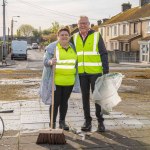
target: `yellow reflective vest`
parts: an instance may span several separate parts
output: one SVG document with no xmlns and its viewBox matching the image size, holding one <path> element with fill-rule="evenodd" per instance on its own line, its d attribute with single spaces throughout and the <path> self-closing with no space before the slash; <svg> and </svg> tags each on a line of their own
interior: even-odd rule
<svg viewBox="0 0 150 150">
<path fill-rule="evenodd" d="M 54 82 L 55 80 L 55 85 L 65 86 L 69 86 L 74 85 L 75 81 L 76 68 L 75 68 L 77 57 L 77 56 L 74 50 L 73 50 L 71 46 L 66 50 L 58 43 L 56 47 L 56 56 L 57 60 L 55 72 L 55 77 Z"/>
<path fill-rule="evenodd" d="M 73 36 L 74 44 L 76 48 L 78 59 L 78 73 L 86 73 L 93 74 L 102 73 L 102 66 L 101 57 L 99 53 L 98 46 L 98 42 L 100 37 L 98 36 L 100 35 L 99 32 L 95 32 L 89 35 L 88 36 L 84 44 L 79 34 L 79 33 L 74 34 Z"/>
</svg>

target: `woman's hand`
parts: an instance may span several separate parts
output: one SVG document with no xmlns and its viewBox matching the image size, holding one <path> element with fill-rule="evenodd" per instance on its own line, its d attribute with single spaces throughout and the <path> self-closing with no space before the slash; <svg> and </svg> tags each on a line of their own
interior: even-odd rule
<svg viewBox="0 0 150 150">
<path fill-rule="evenodd" d="M 55 58 L 53 58 L 49 61 L 50 65 L 56 65 L 57 59 Z"/>
</svg>

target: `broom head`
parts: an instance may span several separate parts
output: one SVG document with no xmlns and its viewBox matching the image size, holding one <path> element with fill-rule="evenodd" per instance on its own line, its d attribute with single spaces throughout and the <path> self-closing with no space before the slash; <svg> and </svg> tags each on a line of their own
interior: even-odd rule
<svg viewBox="0 0 150 150">
<path fill-rule="evenodd" d="M 65 136 L 63 132 L 63 129 L 45 129 L 47 130 L 43 130 L 39 131 L 39 136 L 38 134 L 37 142 L 35 143 L 40 144 L 49 144 L 53 145 L 54 143 L 54 145 L 61 144 L 66 144 Z"/>
</svg>

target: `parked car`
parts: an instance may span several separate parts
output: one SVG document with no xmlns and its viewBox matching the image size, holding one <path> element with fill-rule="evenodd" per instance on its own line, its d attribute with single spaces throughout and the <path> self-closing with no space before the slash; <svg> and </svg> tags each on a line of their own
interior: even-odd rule
<svg viewBox="0 0 150 150">
<path fill-rule="evenodd" d="M 38 49 L 38 44 L 36 43 L 32 43 L 32 49 Z"/>
<path fill-rule="evenodd" d="M 31 50 L 32 48 L 31 44 L 27 44 L 27 50 Z"/>
</svg>

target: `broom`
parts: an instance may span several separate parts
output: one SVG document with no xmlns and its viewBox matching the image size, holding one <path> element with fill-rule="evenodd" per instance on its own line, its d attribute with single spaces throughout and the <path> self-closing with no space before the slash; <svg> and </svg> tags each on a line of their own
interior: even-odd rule
<svg viewBox="0 0 150 150">
<path fill-rule="evenodd" d="M 52 84 L 52 105 L 51 112 L 50 123 L 50 127 L 52 128 L 48 129 L 39 131 L 39 136 L 38 134 L 37 142 L 35 143 L 40 144 L 66 144 L 65 136 L 63 132 L 63 129 L 53 129 L 53 120 L 54 104 L 54 79 L 55 65 L 53 65 L 53 66 L 52 70 L 53 68 Z M 55 57 L 55 52 L 54 54 L 54 59 Z"/>
</svg>

